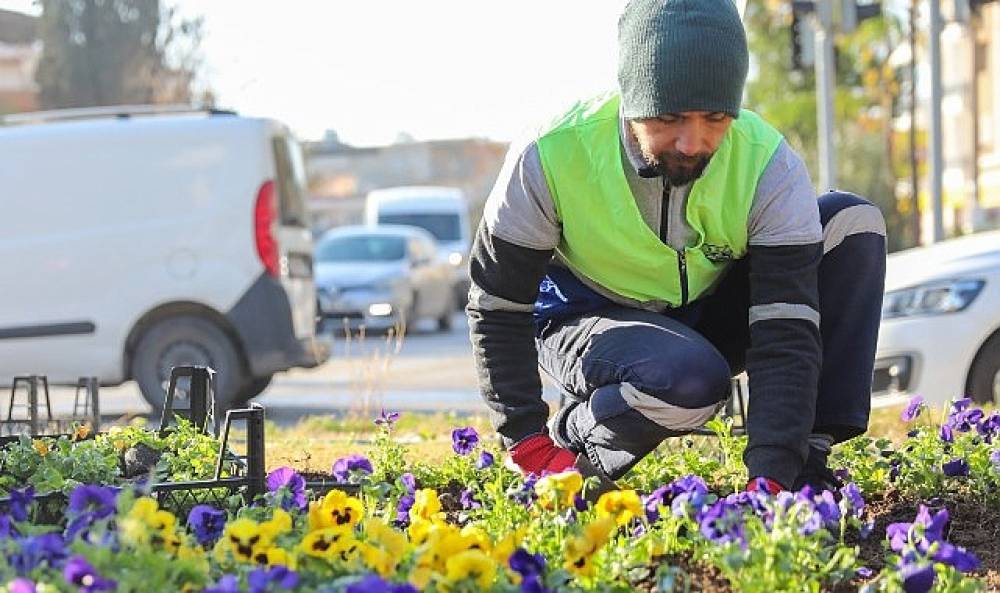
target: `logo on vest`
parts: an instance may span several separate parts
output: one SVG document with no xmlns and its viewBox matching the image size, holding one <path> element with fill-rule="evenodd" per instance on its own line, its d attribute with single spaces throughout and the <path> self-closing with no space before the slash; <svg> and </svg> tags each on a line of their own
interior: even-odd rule
<svg viewBox="0 0 1000 593">
<path fill-rule="evenodd" d="M 724 263 L 732 261 L 735 259 L 735 255 L 732 249 L 727 246 L 720 246 L 708 244 L 704 244 L 700 247 L 706 258 L 715 263 Z"/>
</svg>

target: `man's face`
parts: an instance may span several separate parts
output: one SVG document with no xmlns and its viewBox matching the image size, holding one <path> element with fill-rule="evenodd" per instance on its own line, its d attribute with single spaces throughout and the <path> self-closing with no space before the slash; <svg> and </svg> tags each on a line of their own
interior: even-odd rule
<svg viewBox="0 0 1000 593">
<path fill-rule="evenodd" d="M 685 185 L 700 177 L 712 156 L 718 148 L 732 121 L 732 117 L 722 112 L 688 111 L 651 118 L 630 120 L 630 127 L 637 140 L 647 165 L 640 173 L 644 177 L 664 176 L 674 186 Z"/>
</svg>

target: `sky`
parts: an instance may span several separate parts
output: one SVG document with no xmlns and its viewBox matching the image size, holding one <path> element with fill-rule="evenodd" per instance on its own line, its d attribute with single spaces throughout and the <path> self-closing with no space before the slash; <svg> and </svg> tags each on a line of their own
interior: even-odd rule
<svg viewBox="0 0 1000 593">
<path fill-rule="evenodd" d="M 509 140 L 579 99 L 616 86 L 616 20 L 626 0 L 577 1 L 569 0 L 425 0 L 418 2 L 396 0 L 171 0 L 185 16 L 204 16 L 204 79 L 217 94 L 219 107 L 233 108 L 244 114 L 273 117 L 286 123 L 303 139 L 319 139 L 328 128 L 336 131 L 342 141 L 359 146 L 392 143 L 402 132 L 418 140 L 469 137 Z M 31 0 L 0 0 L 0 7 L 38 14 Z"/>
</svg>

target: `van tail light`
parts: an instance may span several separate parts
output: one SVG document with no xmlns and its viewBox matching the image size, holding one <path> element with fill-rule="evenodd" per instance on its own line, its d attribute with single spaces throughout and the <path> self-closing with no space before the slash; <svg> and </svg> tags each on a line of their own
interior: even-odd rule
<svg viewBox="0 0 1000 593">
<path fill-rule="evenodd" d="M 279 260 L 278 245 L 273 232 L 273 227 L 277 217 L 277 208 L 274 181 L 268 180 L 263 183 L 258 191 L 254 209 L 254 231 L 256 247 L 258 256 L 267 273 L 273 277 L 279 277 Z"/>
</svg>

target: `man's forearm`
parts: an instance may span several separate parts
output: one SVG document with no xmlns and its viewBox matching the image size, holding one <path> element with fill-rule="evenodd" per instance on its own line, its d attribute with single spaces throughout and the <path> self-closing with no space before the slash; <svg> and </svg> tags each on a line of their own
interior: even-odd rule
<svg viewBox="0 0 1000 593">
<path fill-rule="evenodd" d="M 821 357 L 817 273 L 822 251 L 821 243 L 799 246 L 751 247 L 751 298 L 750 321 L 751 346 L 747 354 L 747 367 L 751 399 L 748 421 L 749 442 L 744 458 L 751 476 L 766 476 L 790 487 L 800 470 L 808 452 L 807 437 L 813 428 Z"/>
<path fill-rule="evenodd" d="M 491 235 L 484 225 L 480 225 L 470 259 L 470 273 L 472 281 L 467 309 L 472 344 L 481 393 L 491 412 L 491 421 L 508 446 L 531 434 L 542 431 L 548 416 L 548 405 L 542 400 L 532 311 L 539 284 L 551 255 L 551 250 L 537 250 L 519 246 Z"/>
</svg>

